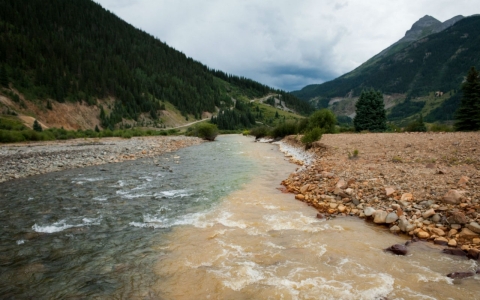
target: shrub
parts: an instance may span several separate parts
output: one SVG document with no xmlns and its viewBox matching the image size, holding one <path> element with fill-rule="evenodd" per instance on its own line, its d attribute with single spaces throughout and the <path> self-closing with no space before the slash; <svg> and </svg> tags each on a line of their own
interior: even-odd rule
<svg viewBox="0 0 480 300">
<path fill-rule="evenodd" d="M 14 131 L 4 130 L 0 129 L 0 142 L 3 143 L 8 143 L 21 142 L 26 140 L 22 133 L 18 131 Z"/>
<path fill-rule="evenodd" d="M 280 124 L 273 129 L 272 134 L 274 138 L 284 137 L 288 135 L 298 134 L 297 133 L 297 126 L 295 123 L 289 122 L 285 122 L 287 123 Z"/>
<path fill-rule="evenodd" d="M 307 130 L 310 131 L 314 129 L 315 128 L 320 128 L 326 133 L 333 133 L 335 132 L 336 118 L 333 112 L 327 109 L 323 109 L 316 111 L 309 117 L 308 122 L 308 126 Z"/>
<path fill-rule="evenodd" d="M 255 136 L 256 140 L 257 139 L 268 136 L 270 135 L 270 131 L 268 127 L 264 126 L 261 127 L 257 127 L 250 130 L 250 134 L 254 136 Z"/>
<path fill-rule="evenodd" d="M 214 141 L 215 139 L 218 134 L 218 129 L 216 125 L 209 123 L 201 123 L 195 126 L 195 135 L 203 139 L 211 141 Z"/>
<path fill-rule="evenodd" d="M 435 123 L 430 126 L 429 131 L 436 132 L 452 132 L 454 131 L 453 127 L 445 124 Z"/>
<path fill-rule="evenodd" d="M 308 148 L 310 147 L 313 142 L 320 140 L 323 133 L 324 132 L 322 128 L 316 127 L 311 130 L 307 131 L 304 135 L 301 140 L 306 146 Z"/>
</svg>

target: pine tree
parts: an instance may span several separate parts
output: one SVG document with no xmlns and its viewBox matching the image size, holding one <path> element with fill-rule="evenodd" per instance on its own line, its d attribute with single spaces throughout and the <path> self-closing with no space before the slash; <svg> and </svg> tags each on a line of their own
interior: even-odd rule
<svg viewBox="0 0 480 300">
<path fill-rule="evenodd" d="M 94 130 L 96 131 L 94 132 L 98 132 L 96 133 L 100 132 L 98 125 L 96 125 Z"/>
<path fill-rule="evenodd" d="M 42 132 L 43 130 L 41 126 L 38 122 L 37 120 L 34 120 L 33 126 L 33 130 L 37 131 L 38 132 Z"/>
<path fill-rule="evenodd" d="M 386 122 L 386 115 L 385 108 L 383 100 L 383 96 L 381 92 L 371 89 L 362 91 L 362 92 L 358 101 L 356 104 L 356 115 L 353 122 L 354 122 L 355 130 L 358 132 L 365 130 L 373 132 L 382 132 L 387 129 Z"/>
<path fill-rule="evenodd" d="M 455 129 L 458 131 L 471 131 L 480 129 L 480 85 L 479 72 L 474 68 L 476 67 L 471 67 L 467 75 L 465 83 L 463 83 L 462 88 L 463 96 L 459 107 L 456 112 L 455 117 L 456 118 Z"/>
</svg>

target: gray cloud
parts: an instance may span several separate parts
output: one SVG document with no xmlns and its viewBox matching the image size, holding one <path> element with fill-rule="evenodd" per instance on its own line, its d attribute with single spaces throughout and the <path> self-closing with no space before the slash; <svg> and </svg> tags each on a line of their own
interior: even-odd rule
<svg viewBox="0 0 480 300">
<path fill-rule="evenodd" d="M 390 1 L 378 0 L 361 1 L 329 0 L 261 0 L 96 0 L 100 4 L 131 24 L 149 33 L 189 56 L 209 66 L 229 73 L 248 77 L 274 87 L 289 90 L 298 89 L 308 84 L 327 81 L 352 70 L 371 57 L 401 38 L 414 22 L 426 14 L 431 15 L 442 21 L 459 14 L 468 15 L 474 14 L 480 5 L 480 0 L 419 0 L 415 1 L 405 0 Z"/>
</svg>

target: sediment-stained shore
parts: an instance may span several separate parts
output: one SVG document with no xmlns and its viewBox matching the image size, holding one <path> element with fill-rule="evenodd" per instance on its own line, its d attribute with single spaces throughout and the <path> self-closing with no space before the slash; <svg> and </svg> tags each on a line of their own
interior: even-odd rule
<svg viewBox="0 0 480 300">
<path fill-rule="evenodd" d="M 165 153 L 175 151 L 182 148 L 203 143 L 201 139 L 193 137 L 177 136 L 156 136 L 154 137 L 136 137 L 129 139 L 113 138 L 91 139 L 78 139 L 63 141 L 36 142 L 0 145 L 0 182 L 41 174 L 69 169 L 109 163 L 113 163 L 147 157 L 151 157 Z"/>
<path fill-rule="evenodd" d="M 314 156 L 313 162 L 302 167 L 282 182 L 288 192 L 294 193 L 296 199 L 316 208 L 319 212 L 318 217 L 345 216 L 350 215 L 371 219 L 374 223 L 388 227 L 392 233 L 402 233 L 442 245 L 461 248 L 464 254 L 474 259 L 479 259 L 480 246 L 480 133 L 372 133 L 370 134 L 327 134 L 308 151 Z M 293 146 L 302 147 L 297 138 L 291 135 L 283 141 Z"/>
</svg>

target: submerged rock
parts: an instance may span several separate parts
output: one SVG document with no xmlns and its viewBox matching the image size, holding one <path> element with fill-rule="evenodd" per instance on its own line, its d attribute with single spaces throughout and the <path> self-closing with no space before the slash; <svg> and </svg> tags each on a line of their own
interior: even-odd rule
<svg viewBox="0 0 480 300">
<path fill-rule="evenodd" d="M 467 256 L 467 255 L 463 250 L 456 248 L 452 249 L 443 249 L 442 252 L 446 254 L 457 256 Z"/>
<path fill-rule="evenodd" d="M 469 277 L 474 276 L 475 273 L 473 272 L 455 272 L 447 274 L 447 277 L 449 277 L 453 279 L 461 279 Z"/>
<path fill-rule="evenodd" d="M 406 255 L 408 251 L 407 247 L 404 245 L 399 244 L 395 244 L 385 249 L 384 251 L 393 253 L 397 255 Z"/>
</svg>

